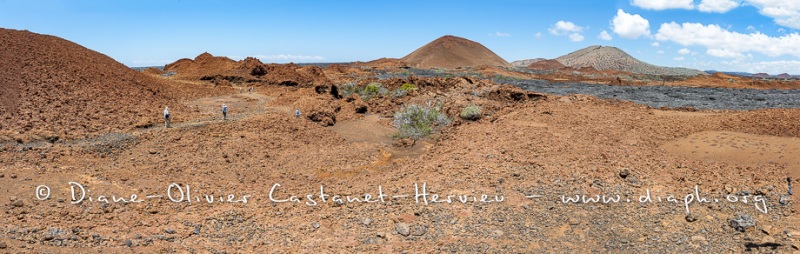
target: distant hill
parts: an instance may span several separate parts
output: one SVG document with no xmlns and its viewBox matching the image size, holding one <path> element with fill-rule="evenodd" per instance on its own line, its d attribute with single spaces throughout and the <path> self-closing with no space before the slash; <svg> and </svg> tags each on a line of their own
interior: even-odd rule
<svg viewBox="0 0 800 254">
<path fill-rule="evenodd" d="M 533 70 L 559 70 L 565 68 L 566 66 L 555 60 L 549 59 L 551 60 L 547 60 L 537 61 L 532 63 L 527 66 L 526 68 Z"/>
<path fill-rule="evenodd" d="M 462 38 L 448 35 L 439 38 L 425 45 L 399 60 L 403 61 L 416 68 L 444 68 L 453 69 L 459 67 L 476 67 L 481 65 L 507 67 L 512 67 L 509 63 L 484 46 L 476 42 Z"/>
<path fill-rule="evenodd" d="M 512 66 L 521 68 L 525 68 L 532 64 L 536 62 L 542 61 L 548 59 L 542 58 L 533 58 L 535 59 L 530 59 L 520 60 L 514 61 L 510 63 Z"/>
<path fill-rule="evenodd" d="M 330 83 L 320 67 L 313 65 L 308 65 L 300 66 L 296 64 L 265 64 L 256 58 L 250 57 L 237 61 L 221 56 L 214 56 L 206 52 L 199 55 L 193 60 L 188 58 L 180 59 L 175 62 L 165 65 L 164 70 L 168 72 L 174 72 L 173 78 L 183 80 L 209 80 L 217 84 L 245 83 L 261 83 L 294 86 L 308 86 Z"/>
<path fill-rule="evenodd" d="M 722 73 L 729 75 L 746 77 L 750 77 L 754 74 L 746 72 L 729 72 L 725 71 L 709 70 L 704 71 L 709 74 Z"/>
<path fill-rule="evenodd" d="M 684 68 L 674 68 L 657 66 L 643 62 L 631 56 L 625 52 L 615 47 L 603 46 L 591 46 L 554 59 L 568 67 L 576 68 L 587 67 L 592 67 L 599 70 L 612 70 L 623 71 L 642 74 L 665 75 L 696 75 L 705 73 L 701 71 Z"/>
</svg>

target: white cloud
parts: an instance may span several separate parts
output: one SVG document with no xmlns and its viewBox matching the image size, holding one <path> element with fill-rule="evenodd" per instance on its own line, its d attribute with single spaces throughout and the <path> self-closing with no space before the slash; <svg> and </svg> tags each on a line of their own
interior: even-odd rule
<svg viewBox="0 0 800 254">
<path fill-rule="evenodd" d="M 544 35 L 540 32 L 538 32 L 534 34 L 536 38 L 540 38 Z"/>
<path fill-rule="evenodd" d="M 324 61 L 326 57 L 318 56 L 299 55 L 281 54 L 275 55 L 259 55 L 253 56 L 261 60 L 276 62 L 315 62 Z"/>
<path fill-rule="evenodd" d="M 552 35 L 564 35 L 570 33 L 577 33 L 582 32 L 584 28 L 576 25 L 574 23 L 567 21 L 558 21 L 554 26 L 554 27 L 548 29 Z"/>
<path fill-rule="evenodd" d="M 708 49 L 706 53 L 709 55 L 717 57 L 726 58 L 737 58 L 744 57 L 743 53 L 736 52 L 726 49 L 722 48 L 724 49 Z"/>
<path fill-rule="evenodd" d="M 489 36 L 502 37 L 506 37 L 511 36 L 511 34 L 497 31 L 498 32 L 492 33 L 494 34 L 489 34 Z"/>
<path fill-rule="evenodd" d="M 678 61 L 683 61 L 684 59 L 684 57 L 682 56 L 678 57 L 673 58 L 673 60 Z"/>
<path fill-rule="evenodd" d="M 800 68 L 800 61 L 794 60 L 764 61 L 759 61 L 759 62 L 748 60 L 733 60 L 729 61 L 709 62 L 703 62 L 698 64 L 697 68 L 706 69 L 712 69 L 730 71 L 743 71 L 753 73 L 766 73 L 774 75 L 782 73 L 787 73 L 797 75 Z"/>
<path fill-rule="evenodd" d="M 643 9 L 654 10 L 679 9 L 685 9 L 689 10 L 694 9 L 694 0 L 632 0 L 631 5 L 637 6 Z"/>
<path fill-rule="evenodd" d="M 584 36 L 578 33 L 573 33 L 569 35 L 570 40 L 574 42 L 579 42 L 584 40 Z"/>
<path fill-rule="evenodd" d="M 618 9 L 618 13 L 614 17 L 612 21 L 612 28 L 615 33 L 621 37 L 631 39 L 636 39 L 642 36 L 647 36 L 650 34 L 649 27 L 649 21 L 637 14 L 633 15 L 626 13 L 622 9 Z"/>
<path fill-rule="evenodd" d="M 745 0 L 747 3 L 752 5 L 759 9 L 760 14 L 773 18 L 778 25 L 784 26 L 797 29 L 800 29 L 800 1 L 792 0 L 787 1 L 785 0 Z"/>
<path fill-rule="evenodd" d="M 784 33 L 787 31 L 783 28 L 780 28 L 776 30 L 778 31 L 776 32 L 780 33 Z"/>
<path fill-rule="evenodd" d="M 671 41 L 684 46 L 704 46 L 707 50 L 707 54 L 719 57 L 743 57 L 744 53 L 753 52 L 761 53 L 771 57 L 775 57 L 785 55 L 800 57 L 800 34 L 794 33 L 783 35 L 779 37 L 771 37 L 761 33 L 743 34 L 726 30 L 716 25 L 705 25 L 697 23 L 687 23 L 679 24 L 673 22 L 662 24 L 655 37 L 659 41 Z"/>
<path fill-rule="evenodd" d="M 704 12 L 724 13 L 729 11 L 739 6 L 738 2 L 731 0 L 702 0 L 700 4 L 697 6 L 699 11 Z"/>
<path fill-rule="evenodd" d="M 750 25 L 748 26 L 747 26 L 746 30 L 751 31 L 756 31 L 756 28 L 754 26 Z"/>
<path fill-rule="evenodd" d="M 655 53 L 659 54 L 663 54 L 666 53 L 662 50 L 659 50 Z"/>
<path fill-rule="evenodd" d="M 661 44 L 657 41 L 653 41 L 655 42 L 651 43 L 651 46 L 655 47 L 659 47 L 660 45 Z"/>
<path fill-rule="evenodd" d="M 682 55 L 686 55 L 692 53 L 692 51 L 687 48 L 683 48 L 679 50 L 678 49 L 678 53 Z"/>
<path fill-rule="evenodd" d="M 579 42 L 584 40 L 584 36 L 581 33 L 585 28 L 574 24 L 574 23 L 567 21 L 559 21 L 554 24 L 555 25 L 547 30 L 552 34 L 559 36 L 568 35 L 569 39 L 574 42 Z"/>
<path fill-rule="evenodd" d="M 608 32 L 604 30 L 598 36 L 598 38 L 602 40 L 609 41 L 613 39 L 613 38 Z"/>
<path fill-rule="evenodd" d="M 789 73 L 794 75 L 798 74 L 798 70 L 800 70 L 800 61 L 793 60 L 795 61 L 771 61 L 753 62 L 749 62 L 739 63 L 747 67 L 749 72 L 757 73 L 762 72 L 774 74 Z"/>
</svg>

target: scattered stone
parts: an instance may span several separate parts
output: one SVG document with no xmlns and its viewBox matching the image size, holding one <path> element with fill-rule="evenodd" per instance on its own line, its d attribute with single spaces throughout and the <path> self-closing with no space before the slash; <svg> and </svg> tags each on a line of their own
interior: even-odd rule
<svg viewBox="0 0 800 254">
<path fill-rule="evenodd" d="M 782 205 L 788 205 L 791 200 L 791 196 L 787 194 L 783 194 L 785 195 L 781 195 L 780 198 L 779 203 Z"/>
<path fill-rule="evenodd" d="M 196 225 L 195 228 L 195 230 L 191 233 L 195 234 L 199 234 L 202 226 L 200 225 Z"/>
<path fill-rule="evenodd" d="M 16 174 L 12 174 L 11 173 L 10 178 L 15 179 L 17 178 L 17 175 Z"/>
<path fill-rule="evenodd" d="M 424 225 L 416 225 L 410 228 L 410 235 L 415 236 L 422 236 L 426 234 L 428 230 L 428 226 Z"/>
<path fill-rule="evenodd" d="M 396 147 L 406 148 L 413 147 L 416 141 L 410 138 L 405 138 L 403 139 L 397 139 L 394 143 L 393 141 L 393 146 Z"/>
<path fill-rule="evenodd" d="M 787 236 L 793 239 L 800 240 L 800 231 L 790 231 L 786 233 Z"/>
<path fill-rule="evenodd" d="M 5 249 L 7 248 L 7 244 L 4 242 L 0 242 L 0 249 Z"/>
<path fill-rule="evenodd" d="M 404 223 L 396 223 L 395 226 L 395 231 L 399 234 L 406 237 L 410 235 L 410 229 L 408 224 Z"/>
<path fill-rule="evenodd" d="M 695 213 L 690 213 L 685 216 L 685 220 L 688 222 L 694 222 L 698 220 L 699 218 L 699 216 Z"/>
<path fill-rule="evenodd" d="M 729 225 L 733 228 L 740 232 L 745 232 L 747 228 L 754 227 L 756 223 L 755 219 L 751 216 L 746 214 L 741 214 L 737 215 L 733 218 L 729 220 Z"/>
<path fill-rule="evenodd" d="M 370 218 L 366 218 L 363 220 L 363 224 L 366 226 L 370 225 L 372 221 Z"/>
<path fill-rule="evenodd" d="M 174 234 L 177 232 L 174 229 L 170 228 L 166 228 L 164 231 L 165 233 L 170 234 Z"/>
<path fill-rule="evenodd" d="M 22 207 L 24 206 L 24 202 L 20 199 L 19 199 L 15 196 L 11 196 L 10 199 L 10 205 L 13 207 Z"/>
<path fill-rule="evenodd" d="M 130 239 L 126 239 L 128 240 L 124 240 L 126 241 L 124 242 L 125 246 L 130 247 L 132 247 L 133 244 L 131 240 Z"/>
<path fill-rule="evenodd" d="M 695 235 L 697 236 L 692 236 L 691 239 L 692 242 L 705 242 L 708 240 L 704 237 L 699 235 Z"/>
<path fill-rule="evenodd" d="M 158 154 L 158 152 L 154 150 L 148 150 L 148 153 L 152 155 L 157 154 Z"/>
<path fill-rule="evenodd" d="M 626 168 L 622 169 L 621 169 L 619 173 L 619 176 L 624 179 L 628 177 L 630 175 L 630 171 Z"/>
<path fill-rule="evenodd" d="M 318 229 L 320 226 L 321 225 L 317 222 L 313 222 L 311 225 L 314 229 Z"/>
</svg>

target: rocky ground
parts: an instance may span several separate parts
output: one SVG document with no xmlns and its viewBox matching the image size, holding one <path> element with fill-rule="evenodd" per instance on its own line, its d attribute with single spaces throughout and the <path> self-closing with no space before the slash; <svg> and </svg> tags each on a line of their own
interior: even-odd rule
<svg viewBox="0 0 800 254">
<path fill-rule="evenodd" d="M 796 196 L 788 196 L 786 177 L 800 178 L 800 168 L 793 161 L 752 154 L 752 160 L 729 160 L 716 156 L 696 157 L 663 147 L 698 133 L 724 132 L 763 136 L 749 145 L 770 151 L 800 140 L 800 109 L 779 109 L 744 111 L 670 111 L 617 100 L 604 100 L 582 95 L 557 96 L 528 92 L 486 80 L 456 77 L 376 80 L 392 90 L 405 83 L 415 83 L 420 89 L 398 98 L 379 96 L 369 99 L 332 96 L 331 87 L 258 85 L 255 94 L 237 93 L 183 100 L 185 109 L 193 111 L 192 117 L 168 130 L 158 125 L 134 131 L 110 133 L 93 138 L 42 143 L 3 143 L 0 155 L 0 185 L 5 196 L 0 202 L 6 215 L 0 221 L 0 252 L 201 252 L 224 253 L 251 252 L 289 253 L 304 252 L 451 252 L 460 253 L 487 252 L 659 252 L 797 252 L 800 245 Z M 409 145 L 375 133 L 391 132 L 390 117 L 403 105 L 439 101 L 454 122 L 437 134 Z M 465 106 L 474 104 L 484 107 L 482 120 L 464 121 L 456 116 Z M 221 102 L 230 104 L 232 120 L 222 121 L 216 112 Z M 712 145 L 697 146 L 696 153 L 715 151 Z M 82 186 L 86 192 L 82 202 L 73 204 L 72 192 L 80 199 Z M 292 115 L 295 107 L 304 113 L 299 119 Z M 359 84 L 376 81 L 356 79 Z"/>
</svg>

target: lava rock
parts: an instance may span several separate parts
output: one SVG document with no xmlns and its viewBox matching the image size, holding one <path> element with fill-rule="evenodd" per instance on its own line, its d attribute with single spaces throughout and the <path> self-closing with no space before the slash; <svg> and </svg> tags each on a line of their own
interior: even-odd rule
<svg viewBox="0 0 800 254">
<path fill-rule="evenodd" d="M 746 214 L 741 214 L 737 215 L 733 218 L 729 220 L 729 225 L 733 228 L 740 232 L 745 232 L 747 228 L 754 227 L 756 223 L 755 219 L 751 216 Z"/>
<path fill-rule="evenodd" d="M 404 223 L 396 223 L 395 226 L 395 230 L 399 235 L 406 236 L 406 237 L 410 235 L 410 228 L 408 224 Z"/>
</svg>

